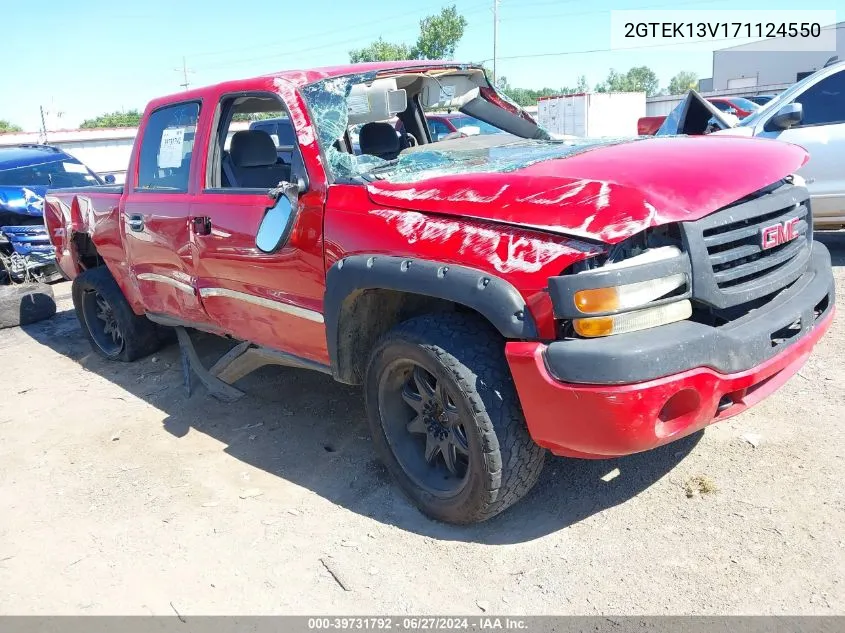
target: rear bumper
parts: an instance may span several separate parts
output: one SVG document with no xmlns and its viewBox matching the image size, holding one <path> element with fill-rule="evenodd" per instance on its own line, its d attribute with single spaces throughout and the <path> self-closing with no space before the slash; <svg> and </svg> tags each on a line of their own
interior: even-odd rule
<svg viewBox="0 0 845 633">
<path fill-rule="evenodd" d="M 545 362 L 546 345 L 535 342 L 511 342 L 506 345 L 506 354 L 531 436 L 537 444 L 563 456 L 593 458 L 620 456 L 648 450 L 698 431 L 708 425 L 735 415 L 754 405 L 782 386 L 805 362 L 817 341 L 824 335 L 833 320 L 835 309 L 832 305 L 810 330 L 775 356 L 750 369 L 734 373 L 722 373 L 708 367 L 699 367 L 668 376 L 633 384 L 617 385 L 594 385 L 560 382 L 551 375 Z"/>
</svg>

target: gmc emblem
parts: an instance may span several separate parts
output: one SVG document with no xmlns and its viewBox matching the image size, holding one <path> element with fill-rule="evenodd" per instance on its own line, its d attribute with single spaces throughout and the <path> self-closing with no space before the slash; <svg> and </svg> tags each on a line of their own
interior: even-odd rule
<svg viewBox="0 0 845 633">
<path fill-rule="evenodd" d="M 761 248 L 765 250 L 784 244 L 798 237 L 797 227 L 800 221 L 798 217 L 786 221 L 765 227 L 761 229 Z"/>
</svg>

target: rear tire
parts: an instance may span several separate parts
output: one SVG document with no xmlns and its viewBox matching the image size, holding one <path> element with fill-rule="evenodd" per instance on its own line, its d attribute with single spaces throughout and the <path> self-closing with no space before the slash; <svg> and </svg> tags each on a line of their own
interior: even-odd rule
<svg viewBox="0 0 845 633">
<path fill-rule="evenodd" d="M 119 287 L 107 267 L 103 266 L 85 271 L 73 280 L 72 295 L 76 314 L 82 328 L 94 350 L 106 359 L 125 362 L 130 362 L 153 353 L 162 347 L 155 324 L 145 317 L 136 315 L 132 310 Z"/>
<path fill-rule="evenodd" d="M 417 317 L 400 324 L 378 341 L 371 354 L 365 378 L 365 394 L 370 428 L 378 455 L 407 495 L 427 516 L 450 523 L 465 524 L 487 520 L 521 499 L 537 482 L 544 463 L 545 450 L 534 443 L 528 433 L 504 353 L 502 337 L 486 321 L 470 315 L 442 314 Z"/>
<path fill-rule="evenodd" d="M 53 290 L 49 285 L 35 283 L 0 285 L 0 329 L 34 323 L 52 317 L 56 312 L 56 307 Z"/>
</svg>

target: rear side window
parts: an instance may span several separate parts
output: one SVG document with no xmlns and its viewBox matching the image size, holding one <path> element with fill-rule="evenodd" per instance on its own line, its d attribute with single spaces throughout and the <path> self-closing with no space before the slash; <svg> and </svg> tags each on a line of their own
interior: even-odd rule
<svg viewBox="0 0 845 633">
<path fill-rule="evenodd" d="M 137 189 L 150 190 L 187 191 L 188 187 L 195 134 L 200 108 L 199 103 L 194 102 L 170 106 L 157 110 L 150 115 L 145 130 L 140 152 Z"/>
<path fill-rule="evenodd" d="M 820 125 L 841 122 L 845 121 L 845 70 L 825 78 L 809 88 L 794 101 L 802 105 L 803 117 L 800 125 Z"/>
<path fill-rule="evenodd" d="M 255 123 L 250 126 L 251 129 L 256 129 L 264 131 L 271 135 L 278 148 L 283 148 L 288 149 L 292 147 L 296 144 L 296 140 L 290 120 L 285 118 L 273 123 Z"/>
</svg>

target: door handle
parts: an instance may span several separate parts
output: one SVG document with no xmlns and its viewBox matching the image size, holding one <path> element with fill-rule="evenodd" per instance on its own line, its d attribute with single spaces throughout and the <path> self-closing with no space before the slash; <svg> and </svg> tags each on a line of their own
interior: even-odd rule
<svg viewBox="0 0 845 633">
<path fill-rule="evenodd" d="M 195 234 L 200 235 L 210 235 L 212 226 L 210 217 L 195 217 L 191 218 L 191 223 Z"/>
<path fill-rule="evenodd" d="M 142 215 L 138 214 L 134 214 L 129 216 L 128 223 L 130 230 L 136 232 L 140 232 L 144 230 L 144 219 Z"/>
</svg>

